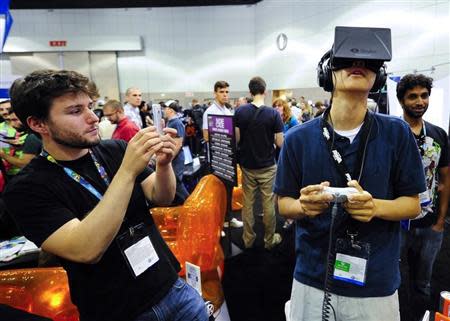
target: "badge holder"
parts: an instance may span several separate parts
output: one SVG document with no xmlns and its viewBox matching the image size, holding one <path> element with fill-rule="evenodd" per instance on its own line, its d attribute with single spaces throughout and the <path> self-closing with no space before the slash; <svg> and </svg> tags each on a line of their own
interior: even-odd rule
<svg viewBox="0 0 450 321">
<path fill-rule="evenodd" d="M 338 238 L 336 241 L 336 245 L 335 249 L 336 257 L 333 276 L 334 279 L 364 287 L 366 280 L 367 264 L 370 254 L 370 244 L 365 242 L 356 241 L 357 234 L 351 234 L 347 232 L 348 237 L 344 238 Z"/>
<path fill-rule="evenodd" d="M 135 278 L 144 272 L 154 264 L 160 260 L 154 248 L 149 236 L 150 232 L 143 222 L 134 226 L 130 227 L 124 232 L 116 237 L 116 241 L 132 274 Z"/>
</svg>

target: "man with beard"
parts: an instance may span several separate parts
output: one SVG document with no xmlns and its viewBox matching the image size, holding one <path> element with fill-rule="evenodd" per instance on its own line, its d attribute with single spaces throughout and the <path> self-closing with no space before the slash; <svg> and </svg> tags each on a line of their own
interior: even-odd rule
<svg viewBox="0 0 450 321">
<path fill-rule="evenodd" d="M 154 127 L 148 127 L 139 131 L 127 144 L 121 140 L 100 140 L 98 129 L 99 119 L 92 110 L 92 104 L 87 87 L 88 79 L 74 71 L 40 70 L 15 81 L 10 91 L 15 112 L 21 121 L 42 137 L 43 151 L 26 166 L 7 187 L 4 196 L 6 205 L 23 234 L 44 250 L 58 257 L 67 273 L 72 301 L 78 308 L 81 321 L 181 320 L 208 320 L 205 305 L 197 292 L 178 277 L 179 264 L 162 238 L 149 212 L 149 206 L 170 204 L 175 194 L 175 178 L 171 164 L 175 146 L 172 136 L 177 134 L 173 129 L 165 129 L 163 135 L 158 134 Z M 154 155 L 156 159 L 155 171 L 146 166 Z"/>
<path fill-rule="evenodd" d="M 117 125 L 112 135 L 112 139 L 122 139 L 129 142 L 139 130 L 136 124 L 127 117 L 124 112 L 124 109 L 119 101 L 115 100 L 110 100 L 104 105 L 103 110 L 103 116 L 107 118 L 111 123 Z"/>
<path fill-rule="evenodd" d="M 0 157 L 5 160 L 10 164 L 19 169 L 19 170 L 27 165 L 41 150 L 42 144 L 39 138 L 35 134 L 31 133 L 27 134 L 25 130 L 25 127 L 22 123 L 18 118 L 14 112 L 9 112 L 11 113 L 7 116 L 10 126 L 14 128 L 19 136 L 15 141 L 15 145 L 19 148 L 15 148 L 13 154 L 9 153 L 6 153 L 2 150 L 0 150 Z"/>
<path fill-rule="evenodd" d="M 403 77 L 397 85 L 397 97 L 403 109 L 403 118 L 409 125 L 414 134 L 422 159 L 426 182 L 427 191 L 420 195 L 422 212 L 416 219 L 403 222 L 402 245 L 402 272 L 409 271 L 409 278 L 402 277 L 403 285 L 407 287 L 411 300 L 405 299 L 407 308 L 402 312 L 402 320 L 420 320 L 428 307 L 430 296 L 430 283 L 434 262 L 442 243 L 445 220 L 448 207 L 450 185 L 449 178 L 449 152 L 447 135 L 443 129 L 423 120 L 423 116 L 428 108 L 432 85 L 432 79 L 421 74 L 408 74 Z M 412 315 L 406 315 L 409 311 Z"/>
</svg>

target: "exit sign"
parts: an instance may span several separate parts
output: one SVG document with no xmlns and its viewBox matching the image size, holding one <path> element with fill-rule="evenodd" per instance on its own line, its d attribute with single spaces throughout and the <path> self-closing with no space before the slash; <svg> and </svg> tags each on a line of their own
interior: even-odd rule
<svg viewBox="0 0 450 321">
<path fill-rule="evenodd" d="M 67 41 L 65 40 L 52 40 L 54 41 L 49 41 L 50 48 L 51 47 L 65 47 L 67 45 Z"/>
</svg>

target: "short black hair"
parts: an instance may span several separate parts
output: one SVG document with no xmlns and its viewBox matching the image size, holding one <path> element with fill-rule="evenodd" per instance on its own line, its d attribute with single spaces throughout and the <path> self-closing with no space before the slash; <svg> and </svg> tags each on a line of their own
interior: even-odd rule
<svg viewBox="0 0 450 321">
<path fill-rule="evenodd" d="M 217 92 L 218 90 L 219 89 L 226 88 L 230 87 L 229 86 L 228 82 L 224 81 L 217 81 L 214 86 L 214 92 Z"/>
<path fill-rule="evenodd" d="M 31 73 L 23 78 L 16 79 L 13 83 L 9 91 L 12 107 L 18 117 L 24 125 L 28 128 L 27 121 L 28 117 L 32 116 L 42 120 L 48 119 L 49 111 L 54 99 L 62 96 L 68 93 L 72 93 L 76 94 L 80 93 L 91 94 L 87 86 L 89 81 L 88 78 L 74 71 L 60 70 L 39 70 Z"/>
<path fill-rule="evenodd" d="M 252 95 L 254 96 L 260 94 L 264 94 L 264 93 L 266 89 L 266 83 L 262 77 L 256 76 L 251 79 L 248 86 L 249 86 L 249 90 Z"/>
<path fill-rule="evenodd" d="M 176 101 L 173 101 L 173 102 L 169 104 L 170 105 L 166 107 L 169 108 L 171 108 L 173 110 L 177 113 L 180 112 L 181 109 L 179 105 Z"/>
<path fill-rule="evenodd" d="M 424 87 L 427 89 L 429 95 L 431 95 L 431 91 L 433 79 L 422 74 L 407 74 L 401 78 L 401 79 L 397 84 L 396 90 L 397 100 L 402 101 L 406 92 L 411 89 L 417 86 Z"/>
</svg>

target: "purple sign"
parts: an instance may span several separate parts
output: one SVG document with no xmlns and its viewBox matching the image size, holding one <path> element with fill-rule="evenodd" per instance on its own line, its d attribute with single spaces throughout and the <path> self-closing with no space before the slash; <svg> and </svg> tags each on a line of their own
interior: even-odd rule
<svg viewBox="0 0 450 321">
<path fill-rule="evenodd" d="M 237 185 L 236 152 L 236 146 L 233 116 L 229 115 L 208 115 L 208 131 L 209 141 L 208 145 L 209 151 L 209 157 L 212 173 L 226 181 L 231 183 L 235 186 Z"/>
<path fill-rule="evenodd" d="M 213 133 L 219 133 L 234 136 L 234 132 L 233 121 L 232 116 L 216 115 L 208 115 L 208 130 L 212 132 Z"/>
</svg>

